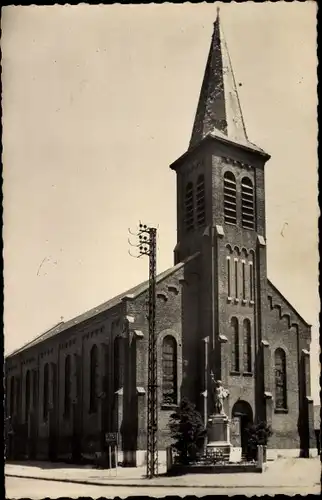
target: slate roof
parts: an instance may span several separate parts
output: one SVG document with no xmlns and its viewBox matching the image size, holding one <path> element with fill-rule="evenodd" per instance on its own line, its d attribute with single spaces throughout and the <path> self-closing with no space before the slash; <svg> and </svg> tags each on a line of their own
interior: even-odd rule
<svg viewBox="0 0 322 500">
<path fill-rule="evenodd" d="M 261 148 L 249 141 L 247 134 L 235 78 L 228 49 L 218 11 L 217 18 L 214 24 L 213 34 L 201 89 L 189 147 L 190 150 L 208 136 L 229 141 L 268 156 Z"/>
<path fill-rule="evenodd" d="M 67 330 L 72 327 L 96 316 L 101 313 L 110 309 L 121 303 L 124 298 L 127 297 L 133 299 L 137 297 L 147 290 L 150 282 L 148 280 L 141 283 L 103 303 L 95 307 L 80 315 L 65 322 L 61 322 L 57 324 L 20 348 L 7 355 L 6 358 L 9 358 L 22 352 L 62 332 Z M 157 284 L 173 274 L 182 267 L 197 256 L 199 252 L 183 261 L 159 274 L 156 279 Z"/>
</svg>

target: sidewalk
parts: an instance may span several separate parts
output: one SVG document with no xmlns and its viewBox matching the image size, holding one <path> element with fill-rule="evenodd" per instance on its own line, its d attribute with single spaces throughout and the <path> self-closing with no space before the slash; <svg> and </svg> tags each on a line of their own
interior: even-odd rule
<svg viewBox="0 0 322 500">
<path fill-rule="evenodd" d="M 187 488 L 191 487 L 212 488 L 237 488 L 288 487 L 320 485 L 321 465 L 319 458 L 304 459 L 296 458 L 280 458 L 273 462 L 268 462 L 266 471 L 262 473 L 216 474 L 188 474 L 184 476 L 170 477 L 164 476 L 165 466 L 159 469 L 159 477 L 150 480 L 145 477 L 146 467 L 128 468 L 117 467 L 117 470 L 101 470 L 85 467 L 77 467 L 64 464 L 53 464 L 37 462 L 27 462 L 23 464 L 5 464 L 5 475 L 18 478 L 26 478 L 96 485 L 104 485 L 140 487 L 178 487 Z"/>
</svg>

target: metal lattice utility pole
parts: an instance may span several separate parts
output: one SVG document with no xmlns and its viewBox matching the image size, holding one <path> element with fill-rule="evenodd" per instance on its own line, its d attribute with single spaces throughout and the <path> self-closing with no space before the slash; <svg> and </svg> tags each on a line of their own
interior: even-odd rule
<svg viewBox="0 0 322 500">
<path fill-rule="evenodd" d="M 152 478 L 158 475 L 158 451 L 157 442 L 158 420 L 157 385 L 157 355 L 155 325 L 156 293 L 156 237 L 157 231 L 156 229 L 140 223 L 137 235 L 139 238 L 139 244 L 135 245 L 139 250 L 138 258 L 144 255 L 149 255 L 149 305 L 148 316 L 149 328 L 148 351 L 148 387 L 147 410 L 147 477 Z"/>
</svg>

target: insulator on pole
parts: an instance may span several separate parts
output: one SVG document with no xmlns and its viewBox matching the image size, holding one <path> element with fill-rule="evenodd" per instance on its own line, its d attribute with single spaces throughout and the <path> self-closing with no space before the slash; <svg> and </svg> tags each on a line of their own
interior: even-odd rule
<svg viewBox="0 0 322 500">
<path fill-rule="evenodd" d="M 156 340 L 155 323 L 156 301 L 156 238 L 157 230 L 139 222 L 139 233 L 136 235 L 140 238 L 137 247 L 139 250 L 139 257 L 145 255 L 149 255 L 149 289 L 148 312 L 149 333 L 148 342 L 148 383 L 147 406 L 147 477 L 151 478 L 158 475 L 158 411 L 157 388 L 157 359 Z"/>
</svg>

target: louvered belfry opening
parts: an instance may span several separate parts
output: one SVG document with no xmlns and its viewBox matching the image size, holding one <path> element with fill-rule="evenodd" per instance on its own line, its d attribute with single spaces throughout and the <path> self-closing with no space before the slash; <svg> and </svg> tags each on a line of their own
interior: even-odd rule
<svg viewBox="0 0 322 500">
<path fill-rule="evenodd" d="M 232 224 L 236 224 L 237 220 L 236 203 L 236 181 L 234 176 L 232 172 L 226 172 L 224 176 L 224 221 Z"/>
<path fill-rule="evenodd" d="M 246 177 L 242 179 L 241 190 L 241 197 L 242 219 L 242 226 L 246 229 L 254 230 L 254 190 L 252 182 L 249 178 Z"/>
<path fill-rule="evenodd" d="M 193 189 L 193 185 L 190 181 L 186 186 L 185 201 L 185 223 L 186 229 L 187 231 L 191 231 L 193 229 L 194 225 L 194 208 Z"/>
<path fill-rule="evenodd" d="M 197 213 L 197 222 L 198 226 L 202 226 L 205 222 L 205 184 L 204 177 L 205 176 L 201 175 L 198 177 L 196 189 Z"/>
</svg>

